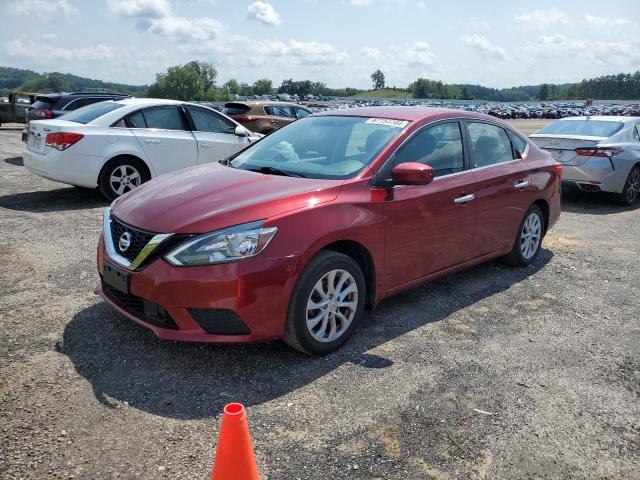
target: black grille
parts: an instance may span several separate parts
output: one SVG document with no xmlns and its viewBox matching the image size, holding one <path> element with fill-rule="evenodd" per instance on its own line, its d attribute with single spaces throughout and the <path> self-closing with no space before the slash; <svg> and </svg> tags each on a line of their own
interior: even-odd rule
<svg viewBox="0 0 640 480">
<path fill-rule="evenodd" d="M 144 299 L 135 295 L 125 293 L 111 287 L 102 281 L 102 289 L 108 298 L 129 313 L 148 323 L 164 328 L 178 330 L 177 325 L 170 315 L 156 303 Z"/>
<path fill-rule="evenodd" d="M 118 253 L 129 261 L 133 261 L 155 235 L 155 233 L 145 231 L 137 229 L 123 223 L 113 216 L 111 218 L 111 234 L 114 247 Z M 119 249 L 119 241 L 121 237 L 125 232 L 129 232 L 131 236 L 130 246 L 124 252 Z"/>
</svg>

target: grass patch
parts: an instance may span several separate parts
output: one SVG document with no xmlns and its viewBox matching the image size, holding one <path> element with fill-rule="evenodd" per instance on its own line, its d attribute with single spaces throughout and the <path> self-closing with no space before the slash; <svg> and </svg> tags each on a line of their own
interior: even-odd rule
<svg viewBox="0 0 640 480">
<path fill-rule="evenodd" d="M 355 98 L 412 98 L 412 93 L 402 89 L 382 88 L 384 89 L 372 90 L 360 93 Z"/>
</svg>

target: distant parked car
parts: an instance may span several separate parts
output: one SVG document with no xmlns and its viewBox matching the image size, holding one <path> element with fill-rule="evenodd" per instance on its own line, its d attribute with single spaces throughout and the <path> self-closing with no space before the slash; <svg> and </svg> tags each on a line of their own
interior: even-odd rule
<svg viewBox="0 0 640 480">
<path fill-rule="evenodd" d="M 31 122 L 28 139 L 23 151 L 24 166 L 31 172 L 49 179 L 82 187 L 98 188 L 107 199 L 113 199 L 133 189 L 153 177 L 185 167 L 222 160 L 247 146 L 261 137 L 221 113 L 200 105 L 170 100 L 132 98 L 113 101 L 105 101 L 84 107 L 52 120 L 35 120 Z"/>
<path fill-rule="evenodd" d="M 3 97 L 7 100 L 0 102 L 0 125 L 2 122 L 9 123 L 15 122 L 18 123 L 25 123 L 26 119 L 26 113 L 29 107 L 35 100 L 36 94 L 23 92 L 11 92 L 8 97 Z"/>
<path fill-rule="evenodd" d="M 130 98 L 128 94 L 111 93 L 75 92 L 71 93 L 59 92 L 58 93 L 44 94 L 37 95 L 33 104 L 27 110 L 25 115 L 27 124 L 32 120 L 39 120 L 56 118 L 64 114 L 92 104 L 108 100 L 115 100 L 119 99 Z M 22 135 L 23 142 L 27 140 L 28 127 L 26 127 Z"/>
<path fill-rule="evenodd" d="M 298 119 L 314 113 L 307 108 L 299 105 L 288 103 L 259 101 L 257 102 L 234 102 L 226 103 L 223 112 L 252 131 L 264 134 L 268 134 Z"/>
<path fill-rule="evenodd" d="M 589 192 L 605 191 L 614 193 L 617 201 L 623 205 L 631 205 L 638 199 L 640 192 L 640 119 L 631 117 L 595 116 L 567 118 L 551 123 L 535 134 L 530 135 L 531 140 L 540 147 L 550 152 L 556 161 L 562 164 L 564 172 L 562 182 L 563 186 Z"/>
</svg>

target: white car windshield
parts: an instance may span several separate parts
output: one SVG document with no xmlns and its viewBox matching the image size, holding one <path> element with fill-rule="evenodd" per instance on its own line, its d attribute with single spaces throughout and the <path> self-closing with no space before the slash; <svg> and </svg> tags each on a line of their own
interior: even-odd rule
<svg viewBox="0 0 640 480">
<path fill-rule="evenodd" d="M 609 137 L 620 131 L 624 125 L 623 123 L 616 121 L 580 119 L 574 120 L 565 120 L 553 122 L 538 132 L 540 134 L 567 135 L 576 135 L 602 137 Z"/>
<path fill-rule="evenodd" d="M 378 118 L 333 115 L 304 118 L 274 132 L 234 158 L 229 163 L 232 167 L 266 173 L 276 172 L 281 174 L 313 178 L 341 179 L 353 177 L 370 163 L 390 141 L 408 125 L 409 121 Z"/>
</svg>

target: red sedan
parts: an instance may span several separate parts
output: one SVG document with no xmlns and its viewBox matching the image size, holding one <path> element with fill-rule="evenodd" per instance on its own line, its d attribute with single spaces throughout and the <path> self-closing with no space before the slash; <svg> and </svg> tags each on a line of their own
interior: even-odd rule
<svg viewBox="0 0 640 480">
<path fill-rule="evenodd" d="M 435 278 L 500 256 L 515 266 L 529 266 L 538 255 L 544 235 L 560 216 L 560 165 L 508 124 L 486 115 L 452 110 L 405 107 L 377 107 L 314 114 L 279 130 L 221 163 L 197 166 L 154 179 L 115 201 L 104 213 L 104 230 L 98 246 L 97 259 L 101 280 L 96 292 L 125 316 L 152 330 L 159 338 L 201 342 L 251 342 L 282 338 L 293 347 L 308 353 L 327 353 L 345 342 L 362 319 L 365 310 L 374 308 L 382 299 Z"/>
</svg>

